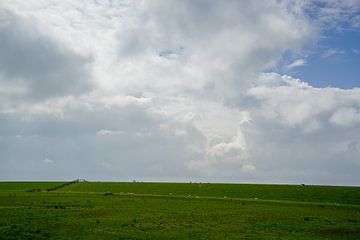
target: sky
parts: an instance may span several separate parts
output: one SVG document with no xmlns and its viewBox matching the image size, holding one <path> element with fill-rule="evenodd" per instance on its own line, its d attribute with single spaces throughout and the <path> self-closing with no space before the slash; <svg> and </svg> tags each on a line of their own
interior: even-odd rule
<svg viewBox="0 0 360 240">
<path fill-rule="evenodd" d="M 0 4 L 0 180 L 69 180 L 78 178 L 109 181 L 185 181 L 255 183 L 298 183 L 332 185 L 360 185 L 360 0 L 269 1 L 163 0 L 140 1 L 120 0 L 62 0 L 3 0 Z"/>
</svg>

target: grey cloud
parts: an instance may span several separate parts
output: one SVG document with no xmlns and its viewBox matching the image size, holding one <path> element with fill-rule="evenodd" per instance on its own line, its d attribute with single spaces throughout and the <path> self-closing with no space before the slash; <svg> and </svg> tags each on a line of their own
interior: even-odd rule
<svg viewBox="0 0 360 240">
<path fill-rule="evenodd" d="M 263 119 L 253 119 L 254 125 L 244 129 L 251 151 L 250 161 L 256 166 L 254 179 L 260 179 L 271 182 L 283 182 L 285 178 L 287 182 L 297 182 L 325 184 L 360 184 L 356 172 L 360 171 L 359 152 L 354 150 L 350 151 L 347 146 L 351 142 L 360 140 L 356 133 L 360 130 L 358 126 L 350 131 L 343 131 L 343 129 L 335 129 L 330 125 L 325 125 L 322 130 L 316 133 L 306 134 L 299 128 L 285 127 L 280 124 L 270 123 Z"/>
<path fill-rule="evenodd" d="M 82 176 L 92 179 L 122 179 L 129 180 L 133 178 L 151 177 L 160 179 L 162 177 L 184 177 L 188 172 L 184 164 L 185 160 L 192 157 L 190 148 L 200 144 L 204 141 L 204 137 L 200 131 L 190 125 L 175 121 L 165 116 L 153 113 L 143 106 L 125 105 L 127 106 L 106 108 L 97 106 L 96 110 L 88 110 L 82 106 L 75 108 L 71 106 L 67 109 L 68 117 L 63 119 L 43 116 L 30 120 L 23 119 L 18 115 L 2 115 L 1 122 L 6 124 L 0 126 L 0 149 L 2 153 L 0 174 L 3 179 L 20 179 L 22 175 L 26 179 L 35 179 L 38 175 L 43 179 L 61 179 Z M 108 132 L 115 132 L 118 134 L 98 134 L 101 129 L 104 133 L 104 129 Z M 44 159 L 51 159 L 53 164 L 45 164 Z"/>
<path fill-rule="evenodd" d="M 3 85 L 13 86 L 13 88 L 22 88 L 22 90 L 16 92 L 10 97 L 17 99 L 25 97 L 29 99 L 42 99 L 52 97 L 82 93 L 88 91 L 91 87 L 91 76 L 88 68 L 91 58 L 78 55 L 40 32 L 31 18 L 25 19 L 3 8 L 0 12 L 0 83 Z"/>
</svg>

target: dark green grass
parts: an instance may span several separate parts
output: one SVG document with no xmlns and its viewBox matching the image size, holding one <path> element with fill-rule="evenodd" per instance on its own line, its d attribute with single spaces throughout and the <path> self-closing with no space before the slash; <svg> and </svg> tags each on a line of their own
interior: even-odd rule
<svg viewBox="0 0 360 240">
<path fill-rule="evenodd" d="M 63 182 L 0 182 L 0 192 L 10 192 L 14 193 L 19 192 L 33 191 L 36 190 L 45 191 L 50 188 L 52 188 L 59 185 L 65 183 Z"/>
<path fill-rule="evenodd" d="M 232 185 L 214 184 L 216 190 L 212 196 L 210 190 L 205 191 L 207 197 L 219 197 L 214 199 L 208 198 L 182 197 L 186 191 L 187 184 L 177 184 L 111 183 L 77 183 L 52 192 L 30 192 L 18 191 L 15 195 L 8 192 L 0 192 L 0 239 L 352 239 L 360 239 L 360 205 L 343 205 L 302 202 L 262 201 L 251 199 L 234 199 L 214 196 L 222 192 L 216 187 L 221 186 L 237 187 Z M 265 185 L 239 185 L 238 187 L 251 187 L 260 193 Z M 127 187 L 129 193 L 147 194 L 149 195 L 127 195 L 121 186 L 121 191 L 116 189 L 122 185 Z M 173 195 L 161 196 L 166 194 L 165 189 L 171 187 Z M 157 189 L 149 193 L 149 185 Z M 124 194 L 103 194 L 110 191 Z M 345 194 L 342 203 L 348 203 Z M 332 197 L 324 197 L 328 203 Z M 201 188 L 194 184 L 189 189 L 196 187 Z M 273 191 L 279 187 L 274 185 Z M 292 187 L 288 186 L 281 191 Z M 185 186 L 175 192 L 181 186 Z M 330 194 L 329 189 L 325 190 Z"/>
<path fill-rule="evenodd" d="M 116 182 L 86 182 L 84 183 L 70 185 L 61 189 L 62 191 L 89 192 L 102 192 L 125 193 L 145 194 L 156 195 L 174 195 L 187 196 L 191 195 L 193 197 L 197 196 L 208 197 L 244 198 L 273 200 L 294 201 L 319 202 L 326 203 L 356 204 L 360 204 L 360 187 L 319 186 L 308 185 L 304 186 L 298 185 L 282 185 L 248 184 L 227 184 L 171 183 L 138 183 Z"/>
</svg>

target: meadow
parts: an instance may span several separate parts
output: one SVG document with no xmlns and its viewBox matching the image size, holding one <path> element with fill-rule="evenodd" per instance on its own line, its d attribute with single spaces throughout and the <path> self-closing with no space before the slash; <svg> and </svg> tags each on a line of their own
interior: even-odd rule
<svg viewBox="0 0 360 240">
<path fill-rule="evenodd" d="M 59 182 L 0 182 L 0 239 L 360 239 L 360 187 L 350 187 L 287 185 L 183 183 L 169 183 L 79 182 L 56 189 L 56 186 L 64 184 Z"/>
</svg>

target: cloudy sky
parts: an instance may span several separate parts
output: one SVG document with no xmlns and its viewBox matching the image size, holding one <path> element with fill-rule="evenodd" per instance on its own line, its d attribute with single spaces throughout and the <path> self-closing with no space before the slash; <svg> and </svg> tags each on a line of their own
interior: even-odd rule
<svg viewBox="0 0 360 240">
<path fill-rule="evenodd" d="M 360 185 L 360 5 L 360 0 L 336 1 L 273 1 L 161 0 L 141 1 L 119 0 L 27 0 L 2 0 L 0 4 L 0 180 L 57 180 L 83 178 L 95 180 L 190 181 L 228 182 L 296 183 L 350 185 Z"/>
</svg>

